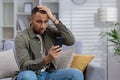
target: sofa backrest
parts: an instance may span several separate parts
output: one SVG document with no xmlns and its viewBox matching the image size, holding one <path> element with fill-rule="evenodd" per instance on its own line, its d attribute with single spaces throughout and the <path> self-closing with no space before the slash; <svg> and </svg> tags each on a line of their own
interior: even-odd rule
<svg viewBox="0 0 120 80">
<path fill-rule="evenodd" d="M 0 51 L 5 51 L 11 49 L 13 49 L 15 51 L 14 41 L 10 40 L 3 40 L 2 42 L 1 40 L 0 47 Z"/>
<path fill-rule="evenodd" d="M 72 46 L 68 46 L 64 45 L 62 47 L 63 52 L 65 50 L 73 49 L 75 53 L 81 54 L 82 52 L 82 42 L 81 41 L 76 41 Z"/>
<path fill-rule="evenodd" d="M 3 43 L 4 42 L 0 41 L 0 53 L 2 51 L 3 47 Z"/>
<path fill-rule="evenodd" d="M 10 40 L 5 40 L 4 42 L 3 40 L 1 44 L 0 42 L 0 51 L 5 51 L 11 49 L 13 49 L 15 52 L 15 48 L 14 41 Z M 72 46 L 68 46 L 64 45 L 62 47 L 63 52 L 65 50 L 72 49 L 77 53 L 82 53 L 82 45 L 81 41 L 76 41 Z"/>
</svg>

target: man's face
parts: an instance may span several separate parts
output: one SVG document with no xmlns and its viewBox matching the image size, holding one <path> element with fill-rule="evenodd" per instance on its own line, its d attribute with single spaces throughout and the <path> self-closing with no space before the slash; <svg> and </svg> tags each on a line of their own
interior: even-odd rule
<svg viewBox="0 0 120 80">
<path fill-rule="evenodd" d="M 31 27 L 33 31 L 37 34 L 43 34 L 45 31 L 48 24 L 48 18 L 47 14 L 43 14 L 39 12 L 36 13 L 36 14 L 32 16 L 30 20 L 31 24 Z"/>
</svg>

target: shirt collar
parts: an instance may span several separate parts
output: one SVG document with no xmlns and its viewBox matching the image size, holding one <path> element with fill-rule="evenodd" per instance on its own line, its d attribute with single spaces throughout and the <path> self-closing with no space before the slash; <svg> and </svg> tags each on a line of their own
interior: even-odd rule
<svg viewBox="0 0 120 80">
<path fill-rule="evenodd" d="M 33 38 L 38 37 L 38 35 L 41 36 L 39 34 L 35 34 L 31 28 L 29 27 L 27 30 L 30 37 Z"/>
<path fill-rule="evenodd" d="M 36 35 L 30 27 L 26 30 L 28 30 L 29 35 L 31 38 L 35 38 L 36 36 Z"/>
</svg>

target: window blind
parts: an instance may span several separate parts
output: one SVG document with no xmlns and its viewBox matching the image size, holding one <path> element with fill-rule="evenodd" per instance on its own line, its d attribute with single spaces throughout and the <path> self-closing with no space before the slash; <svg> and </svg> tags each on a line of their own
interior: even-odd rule
<svg viewBox="0 0 120 80">
<path fill-rule="evenodd" d="M 76 5 L 71 2 L 71 0 L 60 0 L 60 20 L 71 30 L 75 37 L 77 41 L 81 41 L 83 46 L 82 51 L 83 55 L 84 53 L 89 54 L 91 53 L 92 55 L 93 53 L 99 56 L 100 56 L 101 52 L 100 53 L 100 49 L 99 47 L 103 48 L 102 47 L 100 44 L 101 43 L 99 34 L 104 30 L 94 25 L 94 17 L 96 12 L 97 14 L 97 9 L 101 7 L 116 7 L 116 0 L 101 0 L 101 3 L 100 0 L 86 0 L 88 1 L 84 4 L 80 5 Z M 99 61 L 99 58 L 98 59 Z"/>
</svg>

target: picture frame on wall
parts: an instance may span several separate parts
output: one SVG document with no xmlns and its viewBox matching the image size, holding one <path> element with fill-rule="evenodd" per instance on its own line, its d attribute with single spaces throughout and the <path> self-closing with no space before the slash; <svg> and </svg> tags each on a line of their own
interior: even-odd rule
<svg viewBox="0 0 120 80">
<path fill-rule="evenodd" d="M 33 3 L 29 3 L 31 2 L 27 3 L 24 3 L 24 12 L 27 13 L 31 13 L 31 11 L 33 7 Z"/>
</svg>

